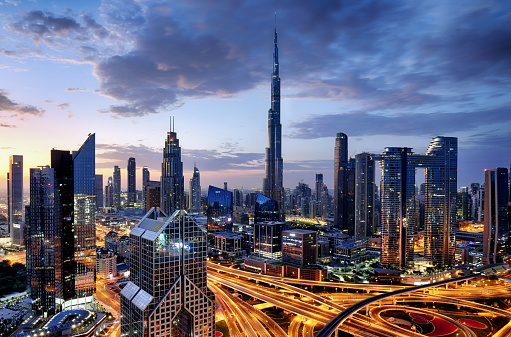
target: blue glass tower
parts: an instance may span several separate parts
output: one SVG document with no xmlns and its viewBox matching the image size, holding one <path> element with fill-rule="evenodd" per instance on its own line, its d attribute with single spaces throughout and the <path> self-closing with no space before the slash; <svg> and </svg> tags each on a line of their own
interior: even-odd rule
<svg viewBox="0 0 511 337">
<path fill-rule="evenodd" d="M 274 39 L 273 68 L 271 87 L 271 108 L 268 112 L 268 146 L 265 151 L 265 177 L 263 180 L 263 194 L 271 198 L 276 200 L 279 204 L 280 211 L 279 216 L 282 222 L 285 216 L 283 178 L 283 161 L 281 151 L 281 132 L 282 126 L 280 120 L 280 84 L 278 56 L 277 37 L 277 32 L 275 26 Z"/>
<path fill-rule="evenodd" d="M 163 158 L 161 180 L 161 199 L 160 206 L 166 214 L 171 214 L 176 210 L 184 208 L 184 188 L 183 165 L 181 158 L 181 150 L 177 136 L 172 127 L 172 131 L 168 132 L 163 151 Z"/>
<path fill-rule="evenodd" d="M 254 222 L 255 224 L 267 221 L 279 221 L 279 206 L 277 201 L 262 194 L 259 194 L 256 200 L 254 212 Z"/>
<path fill-rule="evenodd" d="M 233 201 L 232 192 L 212 186 L 209 186 L 208 195 L 207 215 L 208 223 L 208 231 L 231 230 L 232 228 L 232 223 Z"/>
</svg>

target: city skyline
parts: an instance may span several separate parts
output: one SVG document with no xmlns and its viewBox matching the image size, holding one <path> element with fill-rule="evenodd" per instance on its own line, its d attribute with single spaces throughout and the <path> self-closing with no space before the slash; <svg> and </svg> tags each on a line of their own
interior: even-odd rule
<svg viewBox="0 0 511 337">
<path fill-rule="evenodd" d="M 282 85 L 282 156 L 284 160 L 284 187 L 293 188 L 301 179 L 313 187 L 315 173 L 322 173 L 329 189 L 333 189 L 334 147 L 335 135 L 341 131 L 350 137 L 349 157 L 361 152 L 382 153 L 385 147 L 411 147 L 415 153 L 425 152 L 428 141 L 437 136 L 453 136 L 459 139 L 459 186 L 469 186 L 473 182 L 484 183 L 484 168 L 509 167 L 511 115 L 508 106 L 510 28 L 506 25 L 511 9 L 504 1 L 484 2 L 411 4 L 403 2 L 328 3 L 279 4 L 240 2 L 236 7 L 214 6 L 205 2 L 171 4 L 153 1 L 123 2 L 96 1 L 68 3 L 64 7 L 48 2 L 0 2 L 0 16 L 4 25 L 0 30 L 0 130 L 0 195 L 6 195 L 6 177 L 9 155 L 24 155 L 24 185 L 28 186 L 29 168 L 51 163 L 47 152 L 53 148 L 77 148 L 90 131 L 97 135 L 97 173 L 109 178 L 115 165 L 124 168 L 129 157 L 137 159 L 138 170 L 147 165 L 157 180 L 162 158 L 162 144 L 168 130 L 168 115 L 176 115 L 176 128 L 183 150 L 184 179 L 191 178 L 195 161 L 201 172 L 202 185 L 220 186 L 226 180 L 230 187 L 260 187 L 264 172 L 264 149 L 267 145 L 266 133 L 274 12 L 277 11 Z M 46 130 L 59 124 L 59 131 L 48 138 Z M 122 187 L 126 189 L 127 172 L 122 172 Z"/>
</svg>

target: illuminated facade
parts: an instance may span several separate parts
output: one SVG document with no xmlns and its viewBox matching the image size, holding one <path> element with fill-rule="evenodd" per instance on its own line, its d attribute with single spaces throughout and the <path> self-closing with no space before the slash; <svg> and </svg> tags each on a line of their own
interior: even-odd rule
<svg viewBox="0 0 511 337">
<path fill-rule="evenodd" d="M 264 258 L 271 259 L 280 259 L 282 256 L 282 234 L 285 224 L 281 222 L 263 222 L 259 223 L 254 223 L 254 255 Z"/>
<path fill-rule="evenodd" d="M 280 212 L 279 211 L 279 205 L 277 201 L 262 194 L 258 194 L 255 205 L 254 210 L 254 223 L 256 224 L 262 222 L 271 221 L 273 222 L 278 221 Z"/>
<path fill-rule="evenodd" d="M 355 168 L 355 220 L 354 241 L 360 240 L 372 235 L 375 231 L 374 217 L 375 203 L 375 170 L 374 161 L 369 153 L 362 153 L 356 155 L 355 159 L 356 163 Z"/>
<path fill-rule="evenodd" d="M 182 210 L 177 210 L 169 218 L 153 207 L 142 219 L 129 234 L 132 250 L 129 258 L 130 264 L 130 281 L 121 292 L 121 337 L 144 336 L 215 336 L 215 295 L 208 289 L 206 268 L 207 254 L 207 234 Z"/>
<path fill-rule="evenodd" d="M 316 263 L 318 250 L 317 245 L 317 233 L 314 231 L 299 229 L 295 229 L 291 230 L 284 230 L 282 234 L 282 261 L 301 266 L 311 265 Z"/>
<path fill-rule="evenodd" d="M 112 191 L 113 205 L 115 207 L 120 207 L 121 205 L 121 172 L 119 167 L 118 166 L 114 166 L 113 177 L 113 184 L 112 182 L 113 193 Z"/>
<path fill-rule="evenodd" d="M 201 212 L 201 194 L 200 177 L 200 173 L 198 168 L 194 165 L 193 175 L 189 182 L 189 189 L 190 193 L 189 198 L 189 209 L 191 213 L 197 213 Z"/>
<path fill-rule="evenodd" d="M 10 234 L 13 246 L 22 247 L 25 245 L 24 240 L 24 228 L 23 215 L 24 211 L 23 200 L 23 155 L 14 155 L 9 157 L 9 171 L 7 174 L 7 189 L 8 211 L 8 230 Z"/>
<path fill-rule="evenodd" d="M 128 189 L 127 198 L 128 196 L 127 205 L 129 207 L 133 207 L 136 201 L 136 163 L 135 158 L 131 157 L 128 160 L 127 166 L 128 184 Z"/>
<path fill-rule="evenodd" d="M 277 32 L 275 26 L 274 39 L 273 68 L 271 87 L 271 109 L 268 110 L 268 146 L 265 150 L 265 177 L 263 180 L 263 194 L 277 201 L 279 208 L 279 220 L 284 222 L 285 214 L 284 200 L 285 196 L 283 185 L 283 160 L 281 152 L 281 131 L 282 127 L 280 119 L 280 84 L 278 56 L 277 37 Z"/>
<path fill-rule="evenodd" d="M 348 136 L 343 133 L 338 133 L 335 142 L 334 165 L 334 227 L 350 235 L 354 235 L 355 213 L 355 159 L 348 159 Z"/>
<path fill-rule="evenodd" d="M 454 266 L 456 209 L 457 177 L 457 137 L 434 137 L 424 154 L 414 154 L 410 148 L 388 148 L 380 155 L 376 155 L 375 159 L 380 161 L 382 174 L 381 209 L 382 237 L 382 265 L 387 266 L 408 266 L 413 260 L 413 237 L 415 226 L 417 208 L 415 200 L 415 168 L 425 168 L 425 216 L 424 255 L 436 265 Z"/>
<path fill-rule="evenodd" d="M 207 212 L 206 210 L 208 230 L 209 232 L 222 231 L 228 231 L 232 230 L 232 226 L 233 220 L 232 216 L 233 210 L 233 201 L 232 192 L 212 186 L 209 186 L 208 193 Z"/>
<path fill-rule="evenodd" d="M 185 200 L 184 195 L 184 188 L 183 165 L 181 158 L 181 149 L 179 144 L 179 140 L 176 133 L 173 130 L 167 133 L 167 137 L 163 151 L 163 158 L 161 178 L 161 195 L 160 208 L 167 214 L 171 214 L 176 210 L 184 208 L 184 204 Z"/>
</svg>

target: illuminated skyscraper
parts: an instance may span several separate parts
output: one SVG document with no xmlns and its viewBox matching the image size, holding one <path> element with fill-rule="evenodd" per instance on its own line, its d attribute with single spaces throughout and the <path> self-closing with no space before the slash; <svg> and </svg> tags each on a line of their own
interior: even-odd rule
<svg viewBox="0 0 511 337">
<path fill-rule="evenodd" d="M 92 296 L 95 290 L 96 251 L 95 220 L 96 209 L 95 166 L 95 135 L 91 133 L 79 150 L 72 153 L 68 151 L 56 150 L 51 150 L 51 167 L 54 169 L 56 180 L 59 185 L 59 195 L 62 217 L 62 240 L 63 292 L 64 298 L 63 309 L 85 305 L 92 302 Z"/>
<path fill-rule="evenodd" d="M 112 177 L 109 177 L 107 181 L 107 185 L 105 187 L 105 207 L 113 207 L 113 181 Z"/>
<path fill-rule="evenodd" d="M 147 166 L 144 166 L 142 172 L 142 190 L 143 202 L 142 202 L 145 206 L 146 192 L 147 183 L 150 179 L 150 172 Z"/>
<path fill-rule="evenodd" d="M 209 186 L 208 193 L 207 212 L 206 210 L 208 225 L 208 231 L 212 232 L 219 231 L 231 231 L 233 220 L 232 216 L 233 210 L 233 199 L 232 192 L 212 186 Z"/>
<path fill-rule="evenodd" d="M 121 171 L 119 167 L 118 166 L 114 166 L 113 177 L 113 185 L 112 183 L 113 189 L 113 195 L 112 193 L 113 201 L 113 206 L 116 207 L 120 207 L 121 205 Z"/>
<path fill-rule="evenodd" d="M 23 213 L 24 209 L 23 202 L 23 156 L 19 155 L 14 155 L 9 157 L 9 171 L 7 174 L 7 189 L 8 211 L 8 229 L 14 246 L 20 247 L 25 245 L 24 240 L 24 230 Z"/>
<path fill-rule="evenodd" d="M 354 235 L 355 211 L 355 159 L 348 159 L 348 136 L 343 133 L 338 133 L 335 142 L 334 165 L 334 227 L 350 235 Z"/>
<path fill-rule="evenodd" d="M 497 169 L 485 170 L 485 176 L 484 225 L 483 248 L 483 255 L 482 262 L 486 264 L 502 262 L 502 258 L 506 255 L 506 249 L 507 239 L 510 229 L 508 209 L 509 188 L 508 185 L 508 168 L 498 167 Z"/>
<path fill-rule="evenodd" d="M 131 253 L 129 257 L 130 273 L 130 281 L 123 289 L 120 296 L 121 318 L 121 337 L 146 336 L 202 336 L 213 337 L 215 333 L 215 296 L 207 287 L 207 235 L 184 210 L 177 210 L 168 218 L 157 209 L 152 208 L 130 232 Z"/>
<path fill-rule="evenodd" d="M 374 182 L 375 172 L 374 161 L 369 153 L 356 154 L 355 161 L 356 161 L 355 174 L 355 231 L 354 229 L 355 241 L 360 240 L 373 234 L 375 230 L 374 221 L 374 216 L 375 202 L 374 198 L 375 194 L 375 180 Z"/>
<path fill-rule="evenodd" d="M 136 200 L 136 163 L 135 158 L 131 157 L 128 160 L 127 167 L 128 181 L 127 206 L 129 207 L 133 207 Z"/>
<path fill-rule="evenodd" d="M 45 318 L 59 311 L 64 300 L 63 285 L 64 278 L 62 264 L 62 209 L 58 183 L 56 183 L 54 169 L 49 167 L 30 169 L 30 204 L 28 208 L 26 234 L 26 257 L 28 293 L 33 302 L 32 309 L 38 314 L 42 314 Z"/>
<path fill-rule="evenodd" d="M 201 211 L 201 194 L 200 177 L 200 173 L 198 168 L 194 165 L 193 175 L 189 182 L 190 197 L 189 198 L 189 208 L 191 213 L 197 213 Z"/>
<path fill-rule="evenodd" d="M 167 133 L 167 138 L 165 141 L 165 146 L 163 149 L 163 158 L 161 180 L 161 199 L 160 206 L 166 214 L 171 214 L 176 210 L 184 208 L 184 204 L 185 200 L 184 195 L 184 188 L 183 165 L 181 158 L 181 150 L 177 136 L 172 127 L 172 131 Z"/>
<path fill-rule="evenodd" d="M 280 84 L 278 56 L 277 37 L 276 27 L 275 26 L 274 39 L 273 68 L 271 87 L 271 108 L 268 112 L 268 146 L 265 151 L 265 177 L 263 180 L 263 194 L 277 201 L 280 211 L 279 215 L 280 221 L 284 221 L 285 215 L 284 199 L 285 195 L 283 185 L 283 161 L 281 151 L 281 131 L 282 127 L 280 119 Z"/>
<path fill-rule="evenodd" d="M 104 207 L 104 203 L 103 186 L 103 175 L 95 175 L 96 181 L 95 183 L 96 187 L 96 194 L 95 192 L 96 198 L 96 206 L 97 210 L 98 210 L 103 207 Z"/>
</svg>

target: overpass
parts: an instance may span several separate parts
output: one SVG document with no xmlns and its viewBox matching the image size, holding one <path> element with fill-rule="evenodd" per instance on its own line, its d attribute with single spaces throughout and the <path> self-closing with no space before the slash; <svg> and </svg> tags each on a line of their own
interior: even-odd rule
<svg viewBox="0 0 511 337">
<path fill-rule="evenodd" d="M 425 289 L 462 281 L 478 276 L 480 274 L 473 274 L 450 279 L 444 280 L 429 284 L 412 287 L 403 289 L 399 289 L 388 293 L 377 295 L 354 304 L 343 311 L 326 324 L 315 337 L 330 337 L 344 321 L 350 317 L 350 316 L 366 306 L 386 298 L 398 295 L 414 292 L 418 290 Z"/>
</svg>

